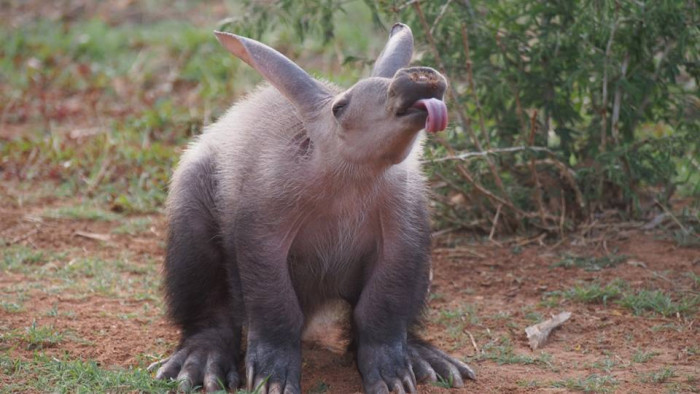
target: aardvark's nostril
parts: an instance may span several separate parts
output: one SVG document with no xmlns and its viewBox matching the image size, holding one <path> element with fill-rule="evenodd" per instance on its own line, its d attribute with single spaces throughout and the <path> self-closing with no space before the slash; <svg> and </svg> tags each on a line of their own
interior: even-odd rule
<svg viewBox="0 0 700 394">
<path fill-rule="evenodd" d="M 441 82 L 440 76 L 434 70 L 426 68 L 414 68 L 408 70 L 407 75 L 410 80 L 417 83 L 437 83 Z"/>
<path fill-rule="evenodd" d="M 417 101 L 421 99 L 432 98 L 442 99 L 444 95 L 447 85 L 446 79 L 437 71 L 428 67 L 412 67 L 401 69 L 397 71 L 389 87 L 389 98 L 391 101 L 390 105 L 399 112 L 411 106 Z"/>
</svg>

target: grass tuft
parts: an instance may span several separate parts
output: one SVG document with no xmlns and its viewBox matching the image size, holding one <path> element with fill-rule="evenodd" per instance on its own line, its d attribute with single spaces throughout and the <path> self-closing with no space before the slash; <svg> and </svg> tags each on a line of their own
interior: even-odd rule
<svg viewBox="0 0 700 394">
<path fill-rule="evenodd" d="M 660 384 L 667 383 L 671 379 L 677 376 L 677 374 L 673 368 L 669 366 L 647 373 L 640 374 L 643 382 Z"/>
<path fill-rule="evenodd" d="M 552 382 L 550 387 L 563 388 L 570 390 L 598 393 L 614 392 L 618 382 L 613 376 L 593 374 L 582 378 L 571 378 L 564 380 Z"/>
<path fill-rule="evenodd" d="M 491 342 L 483 346 L 482 353 L 472 358 L 477 361 L 484 360 L 492 360 L 500 365 L 511 364 L 536 365 L 545 366 L 551 368 L 552 366 L 553 358 L 551 354 L 542 352 L 538 356 L 533 357 L 528 354 L 516 354 L 510 339 L 504 335 L 495 342 Z"/>
<path fill-rule="evenodd" d="M 646 352 L 640 349 L 638 349 L 638 351 L 637 349 L 633 355 L 632 360 L 632 361 L 636 363 L 645 363 L 661 353 L 652 351 Z"/>
<path fill-rule="evenodd" d="M 666 317 L 678 315 L 689 316 L 695 313 L 700 302 L 700 295 L 684 295 L 676 302 L 667 294 L 660 290 L 640 290 L 633 292 L 623 280 L 617 279 L 604 286 L 598 283 L 579 285 L 564 291 L 555 291 L 544 293 L 541 304 L 545 306 L 553 304 L 557 305 L 562 298 L 578 302 L 605 305 L 612 301 L 621 306 L 631 310 L 636 315 L 641 315 L 646 312 L 656 313 Z"/>
<path fill-rule="evenodd" d="M 620 305 L 632 310 L 635 315 L 640 315 L 646 312 L 656 313 L 666 317 L 677 315 L 691 315 L 696 309 L 698 304 L 700 304 L 700 296 L 693 296 L 681 298 L 678 302 L 674 302 L 670 296 L 660 290 L 641 290 L 636 293 L 623 296 L 619 301 Z"/>
<path fill-rule="evenodd" d="M 623 281 L 617 280 L 602 287 L 599 283 L 594 283 L 587 285 L 579 285 L 567 290 L 563 293 L 564 297 L 579 302 L 600 304 L 607 305 L 608 301 L 619 298 L 621 295 L 626 285 Z"/>
<path fill-rule="evenodd" d="M 120 215 L 100 208 L 81 205 L 76 206 L 72 206 L 46 210 L 42 215 L 42 216 L 53 219 L 66 219 L 79 220 L 102 221 L 112 221 L 120 219 Z"/>
<path fill-rule="evenodd" d="M 124 234 L 133 236 L 138 234 L 147 232 L 153 225 L 153 219 L 150 217 L 137 217 L 133 218 L 129 218 L 123 221 L 121 225 L 112 230 L 112 233 L 117 234 Z"/>
<path fill-rule="evenodd" d="M 15 272 L 24 273 L 31 272 L 51 261 L 65 256 L 63 254 L 55 253 L 51 253 L 43 250 L 39 250 L 16 244 L 2 249 L 2 259 L 0 259 L 0 268 L 5 272 Z"/>
<path fill-rule="evenodd" d="M 583 269 L 586 271 L 599 271 L 606 268 L 614 267 L 628 258 L 628 257 L 624 255 L 610 254 L 602 257 L 582 256 L 578 256 L 571 254 L 565 254 L 560 261 L 553 264 L 553 267 L 558 267 L 571 268 L 575 267 Z"/>
<path fill-rule="evenodd" d="M 23 311 L 24 309 L 23 305 L 13 302 L 7 302 L 4 301 L 0 302 L 0 308 L 9 313 L 18 313 Z"/>
<path fill-rule="evenodd" d="M 64 340 L 64 334 L 58 331 L 51 325 L 39 326 L 34 320 L 31 325 L 24 330 L 24 332 L 16 334 L 11 332 L 7 335 L 7 339 L 13 339 L 13 336 L 26 344 L 26 350 L 37 350 L 54 347 Z"/>
<path fill-rule="evenodd" d="M 8 378 L 8 386 L 4 387 L 7 392 L 46 391 L 49 387 L 51 392 L 168 392 L 177 388 L 177 382 L 171 381 L 155 380 L 145 369 L 103 368 L 98 362 L 91 360 L 69 360 L 67 355 L 62 359 L 47 356 L 41 353 L 35 353 L 33 359 L 25 360 L 11 357 L 7 354 L 0 354 L 0 369 Z"/>
</svg>

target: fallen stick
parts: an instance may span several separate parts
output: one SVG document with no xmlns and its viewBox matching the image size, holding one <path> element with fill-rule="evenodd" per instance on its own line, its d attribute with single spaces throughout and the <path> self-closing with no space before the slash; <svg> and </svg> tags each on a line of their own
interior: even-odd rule
<svg viewBox="0 0 700 394">
<path fill-rule="evenodd" d="M 83 237 L 89 239 L 105 242 L 110 240 L 110 236 L 106 234 L 92 233 L 91 232 L 75 231 L 74 235 L 79 237 Z"/>
<path fill-rule="evenodd" d="M 475 350 L 475 355 L 479 355 L 480 353 L 480 351 L 473 336 L 470 331 L 466 330 L 464 330 L 468 335 Z"/>
<path fill-rule="evenodd" d="M 552 330 L 558 327 L 571 317 L 571 312 L 562 312 L 549 319 L 526 328 L 525 332 L 528 338 L 531 349 L 535 350 L 542 346 L 548 338 Z"/>
</svg>

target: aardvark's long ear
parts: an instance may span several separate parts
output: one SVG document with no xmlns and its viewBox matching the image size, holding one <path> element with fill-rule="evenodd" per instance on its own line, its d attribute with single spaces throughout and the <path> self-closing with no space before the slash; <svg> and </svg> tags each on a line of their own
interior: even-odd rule
<svg viewBox="0 0 700 394">
<path fill-rule="evenodd" d="M 330 94 L 323 89 L 321 85 L 307 73 L 288 58 L 272 48 L 257 41 L 228 33 L 215 31 L 215 34 L 220 43 L 231 53 L 247 63 L 259 72 L 262 76 L 282 93 L 300 112 L 302 116 L 313 112 L 318 108 L 320 103 L 329 98 Z"/>
<path fill-rule="evenodd" d="M 397 22 L 392 28 L 389 39 L 376 62 L 371 76 L 389 78 L 393 77 L 397 70 L 408 65 L 411 59 L 413 52 L 413 37 L 410 28 L 406 25 Z"/>
</svg>

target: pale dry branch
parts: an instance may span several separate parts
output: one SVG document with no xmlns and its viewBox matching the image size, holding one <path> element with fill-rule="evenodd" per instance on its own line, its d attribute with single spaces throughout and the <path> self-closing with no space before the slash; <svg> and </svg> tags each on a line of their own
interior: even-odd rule
<svg viewBox="0 0 700 394">
<path fill-rule="evenodd" d="M 438 15 L 433 22 L 433 24 L 430 30 L 430 34 L 432 35 L 439 22 L 444 16 L 452 0 L 447 0 L 442 6 Z"/>
<path fill-rule="evenodd" d="M 107 234 L 94 233 L 81 231 L 75 231 L 74 235 L 76 236 L 98 241 L 105 242 L 110 240 L 110 236 Z"/>
<path fill-rule="evenodd" d="M 504 205 L 513 210 L 517 215 L 528 216 L 528 214 L 516 207 L 513 203 L 498 196 L 489 191 L 476 181 L 469 171 L 463 166 L 457 164 L 456 167 L 460 176 L 474 187 L 476 191 L 477 191 L 489 199 L 496 206 L 500 204 Z M 441 138 L 437 137 L 436 139 L 450 154 L 454 156 L 453 148 L 445 141 Z"/>
<path fill-rule="evenodd" d="M 608 66 L 618 22 L 617 17 L 619 6 L 616 4 L 615 11 L 615 19 L 612 24 L 609 40 L 606 45 L 606 49 L 604 55 L 603 73 L 601 105 L 601 131 L 600 152 L 606 152 L 607 135 L 607 114 L 608 92 Z"/>
<path fill-rule="evenodd" d="M 549 319 L 534 325 L 527 327 L 525 330 L 531 349 L 536 350 L 545 344 L 552 330 L 560 326 L 571 317 L 571 312 L 562 312 Z"/>
<path fill-rule="evenodd" d="M 673 220 L 686 234 L 690 234 L 690 232 L 686 226 L 684 226 L 680 220 L 663 204 L 657 199 L 654 199 L 654 201 L 657 205 L 663 209 L 666 214 L 670 216 Z"/>
<path fill-rule="evenodd" d="M 480 157 L 484 157 L 488 155 L 497 155 L 503 153 L 511 153 L 523 151 L 545 152 L 551 155 L 555 155 L 555 153 L 546 147 L 530 146 L 515 146 L 517 147 L 499 148 L 492 149 L 476 152 L 465 152 L 458 154 L 427 160 L 423 160 L 423 162 L 440 162 L 454 160 L 461 160 L 466 161 L 471 158 Z"/>
<path fill-rule="evenodd" d="M 473 336 L 471 332 L 467 330 L 463 330 L 466 332 L 470 339 L 473 347 L 475 350 L 475 355 L 481 354 L 480 353 L 480 351 Z"/>
<path fill-rule="evenodd" d="M 622 84 L 618 83 L 615 89 L 611 122 L 611 135 L 615 144 L 618 145 L 620 140 L 619 135 L 619 122 L 621 105 L 622 93 Z M 624 59 L 621 66 L 621 78 L 625 78 L 627 70 L 629 63 L 629 54 L 627 54 Z"/>
<path fill-rule="evenodd" d="M 489 240 L 493 240 L 493 236 L 494 236 L 497 225 L 501 210 L 502 206 L 503 205 L 499 205 L 497 208 L 497 210 L 494 218 L 489 236 Z"/>
</svg>

